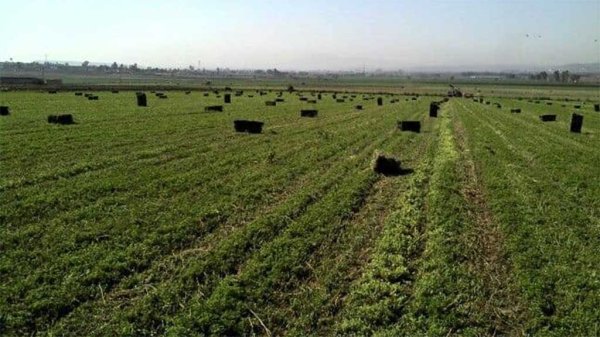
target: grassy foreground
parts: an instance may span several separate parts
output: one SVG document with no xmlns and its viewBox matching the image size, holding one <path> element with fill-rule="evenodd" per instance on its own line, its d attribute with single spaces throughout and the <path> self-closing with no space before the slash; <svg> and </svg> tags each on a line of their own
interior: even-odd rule
<svg viewBox="0 0 600 337">
<path fill-rule="evenodd" d="M 588 103 L 559 100 L 526 101 L 513 98 L 486 98 L 502 107 L 455 98 L 443 104 L 439 118 L 428 118 L 429 102 L 438 98 L 383 95 L 384 105 L 376 105 L 376 95 L 351 94 L 340 104 L 328 93 L 314 104 L 299 100 L 297 93 L 285 93 L 276 107 L 265 106 L 264 101 L 276 99 L 275 91 L 262 96 L 252 90 L 233 97 L 222 113 L 204 113 L 204 106 L 224 103 L 221 96 L 169 91 L 167 100 L 149 96 L 149 108 L 136 107 L 134 92 L 101 92 L 96 102 L 66 92 L 55 94 L 28 92 L 0 93 L 0 105 L 9 105 L 11 114 L 0 119 L 0 335 L 96 336 L 193 335 L 485 336 L 592 336 L 600 334 L 600 178 L 600 114 Z M 399 157 L 407 174 L 382 177 L 371 170 L 370 163 L 376 150 Z M 265 121 L 262 134 L 237 134 L 232 127 L 234 118 Z M 65 112 L 74 114 L 75 125 L 47 124 L 46 115 Z M 570 114 L 576 110 L 584 116 L 583 134 L 569 134 Z M 421 133 L 400 132 L 395 125 L 398 120 L 421 120 Z M 319 109 L 317 118 L 300 118 L 299 111 L 304 108 Z M 557 122 L 542 123 L 537 116 L 544 113 L 558 114 Z M 524 112 L 512 115 L 509 109 L 519 107 Z"/>
</svg>

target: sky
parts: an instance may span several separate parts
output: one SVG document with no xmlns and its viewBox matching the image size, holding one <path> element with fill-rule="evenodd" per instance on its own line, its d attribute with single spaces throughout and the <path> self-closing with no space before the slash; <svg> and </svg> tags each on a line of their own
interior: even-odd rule
<svg viewBox="0 0 600 337">
<path fill-rule="evenodd" d="M 305 70 L 417 69 L 426 67 L 488 69 L 526 65 L 538 66 L 600 62 L 600 0 L 520 0 L 427 1 L 389 0 L 167 0 L 0 0 L 0 61 L 12 60 L 25 62 L 39 60 L 82 61 L 132 64 L 137 63 L 141 66 L 181 67 L 193 66 L 207 68 Z"/>
</svg>

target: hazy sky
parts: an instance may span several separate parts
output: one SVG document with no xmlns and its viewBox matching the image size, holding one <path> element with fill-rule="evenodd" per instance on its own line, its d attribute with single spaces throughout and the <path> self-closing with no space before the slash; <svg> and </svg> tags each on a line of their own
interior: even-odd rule
<svg viewBox="0 0 600 337">
<path fill-rule="evenodd" d="M 600 0 L 572 1 L 549 0 L 531 1 L 490 0 L 464 1 L 422 1 L 297 0 L 215 0 L 211 1 L 191 0 L 37 0 L 0 0 L 0 60 L 30 61 L 47 59 L 101 62 L 137 63 L 143 66 L 197 66 L 200 60 L 202 67 L 305 69 L 350 69 L 399 68 L 408 69 L 424 66 L 463 66 L 472 67 L 522 65 L 550 65 L 600 61 L 600 29 Z"/>
</svg>

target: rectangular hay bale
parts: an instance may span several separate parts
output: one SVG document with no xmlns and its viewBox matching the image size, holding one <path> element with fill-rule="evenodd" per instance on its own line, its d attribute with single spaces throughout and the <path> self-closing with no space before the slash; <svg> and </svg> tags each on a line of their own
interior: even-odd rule
<svg viewBox="0 0 600 337">
<path fill-rule="evenodd" d="M 402 131 L 409 131 L 413 132 L 420 133 L 421 125 L 420 121 L 399 121 L 398 124 L 398 128 Z"/>
</svg>

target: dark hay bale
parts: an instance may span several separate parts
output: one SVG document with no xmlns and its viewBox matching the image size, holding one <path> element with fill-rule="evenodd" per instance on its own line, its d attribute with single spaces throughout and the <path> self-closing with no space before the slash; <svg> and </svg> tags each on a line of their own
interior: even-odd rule
<svg viewBox="0 0 600 337">
<path fill-rule="evenodd" d="M 268 106 L 276 106 L 276 101 L 265 101 L 265 105 Z"/>
<path fill-rule="evenodd" d="M 521 113 L 521 109 L 519 108 L 513 108 L 515 109 L 511 109 L 511 113 Z"/>
<path fill-rule="evenodd" d="M 186 91 L 185 94 L 187 95 L 191 94 L 191 91 Z"/>
<path fill-rule="evenodd" d="M 383 99 L 382 97 L 378 97 L 377 100 L 377 104 L 378 106 L 382 106 L 383 104 Z"/>
<path fill-rule="evenodd" d="M 318 110 L 310 109 L 304 109 L 303 111 L 302 109 L 300 113 L 301 117 L 316 117 L 318 114 Z"/>
<path fill-rule="evenodd" d="M 227 86 L 223 89 L 226 91 L 232 91 L 232 88 Z"/>
<path fill-rule="evenodd" d="M 81 96 L 84 94 L 81 92 L 75 92 L 75 94 L 74 92 L 75 96 Z"/>
<path fill-rule="evenodd" d="M 411 100 L 416 101 L 417 99 L 417 97 L 412 97 Z"/>
<path fill-rule="evenodd" d="M 120 92 L 117 90 L 112 90 L 111 92 L 114 94 L 118 94 Z"/>
<path fill-rule="evenodd" d="M 241 120 L 234 120 L 234 128 L 236 132 L 245 132 L 255 134 L 261 133 L 262 132 L 262 128 L 264 124 L 265 123 L 257 121 Z"/>
<path fill-rule="evenodd" d="M 209 106 L 205 107 L 205 112 L 222 112 L 223 110 L 223 106 L 221 105 L 217 105 L 213 106 Z"/>
<path fill-rule="evenodd" d="M 282 98 L 276 98 L 275 101 L 278 102 L 283 102 L 286 101 Z"/>
<path fill-rule="evenodd" d="M 209 95 L 209 93 L 204 93 L 203 95 L 204 97 L 208 97 Z"/>
<path fill-rule="evenodd" d="M 490 101 L 486 101 L 485 103 L 486 105 L 490 105 L 492 103 Z"/>
<path fill-rule="evenodd" d="M 581 105 L 575 105 L 574 108 L 576 109 L 580 109 L 581 107 Z"/>
<path fill-rule="evenodd" d="M 374 172 L 378 174 L 381 174 L 385 176 L 397 176 L 406 172 L 401 168 L 401 164 L 399 160 L 393 157 L 389 156 L 376 152 L 372 161 L 371 166 Z"/>
<path fill-rule="evenodd" d="M 431 102 L 430 105 L 429 112 L 429 116 L 434 118 L 438 116 L 438 111 L 440 107 L 439 103 L 437 102 Z"/>
<path fill-rule="evenodd" d="M 546 105 L 550 105 L 549 106 L 554 104 L 551 102 L 546 102 Z"/>
<path fill-rule="evenodd" d="M 6 116 L 10 115 L 9 108 L 8 106 L 0 106 L 0 115 L 2 116 Z"/>
<path fill-rule="evenodd" d="M 320 100 L 322 99 L 322 96 L 320 92 L 317 96 L 317 99 Z"/>
<path fill-rule="evenodd" d="M 600 104 L 594 104 L 594 108 L 595 112 L 600 112 Z"/>
<path fill-rule="evenodd" d="M 157 98 L 162 99 L 167 99 L 168 97 L 169 96 L 162 94 L 164 95 L 162 95 Z"/>
<path fill-rule="evenodd" d="M 483 103 L 483 99 L 481 96 L 479 99 L 479 103 Z"/>
<path fill-rule="evenodd" d="M 420 121 L 399 121 L 398 124 L 398 128 L 402 131 L 409 131 L 413 132 L 420 133 L 421 125 Z"/>
<path fill-rule="evenodd" d="M 343 99 L 336 99 L 336 102 L 339 103 L 343 103 L 346 101 Z"/>
<path fill-rule="evenodd" d="M 84 97 L 87 98 L 91 96 L 92 96 L 94 95 L 90 93 L 86 93 L 85 92 Z"/>
<path fill-rule="evenodd" d="M 573 113 L 572 116 L 570 128 L 570 131 L 574 133 L 581 133 L 582 126 L 583 122 L 583 116 L 575 113 Z"/>
<path fill-rule="evenodd" d="M 146 107 L 147 105 L 147 98 L 145 93 L 136 93 L 137 105 L 137 106 L 142 107 Z"/>
<path fill-rule="evenodd" d="M 544 115 L 540 115 L 539 117 L 542 122 L 556 121 L 556 115 L 552 114 L 546 114 Z"/>
<path fill-rule="evenodd" d="M 236 91 L 235 94 L 236 97 L 242 96 L 244 92 L 242 91 Z"/>
<path fill-rule="evenodd" d="M 57 91 L 53 90 L 47 92 L 50 94 L 57 94 Z"/>
<path fill-rule="evenodd" d="M 94 95 L 90 96 L 88 96 L 88 100 L 97 100 L 95 101 L 99 100 L 99 97 Z"/>
<path fill-rule="evenodd" d="M 361 105 L 356 105 L 355 108 L 357 110 L 363 110 L 363 106 Z"/>
<path fill-rule="evenodd" d="M 156 92 L 155 95 L 157 97 L 159 97 L 165 95 L 164 93 L 160 92 Z"/>
<path fill-rule="evenodd" d="M 58 124 L 65 125 L 74 124 L 74 120 L 72 115 L 70 114 L 64 114 L 60 115 L 49 115 L 47 118 L 48 123 Z"/>
<path fill-rule="evenodd" d="M 302 101 L 306 101 L 309 99 L 306 97 L 300 97 L 299 100 Z"/>
</svg>

